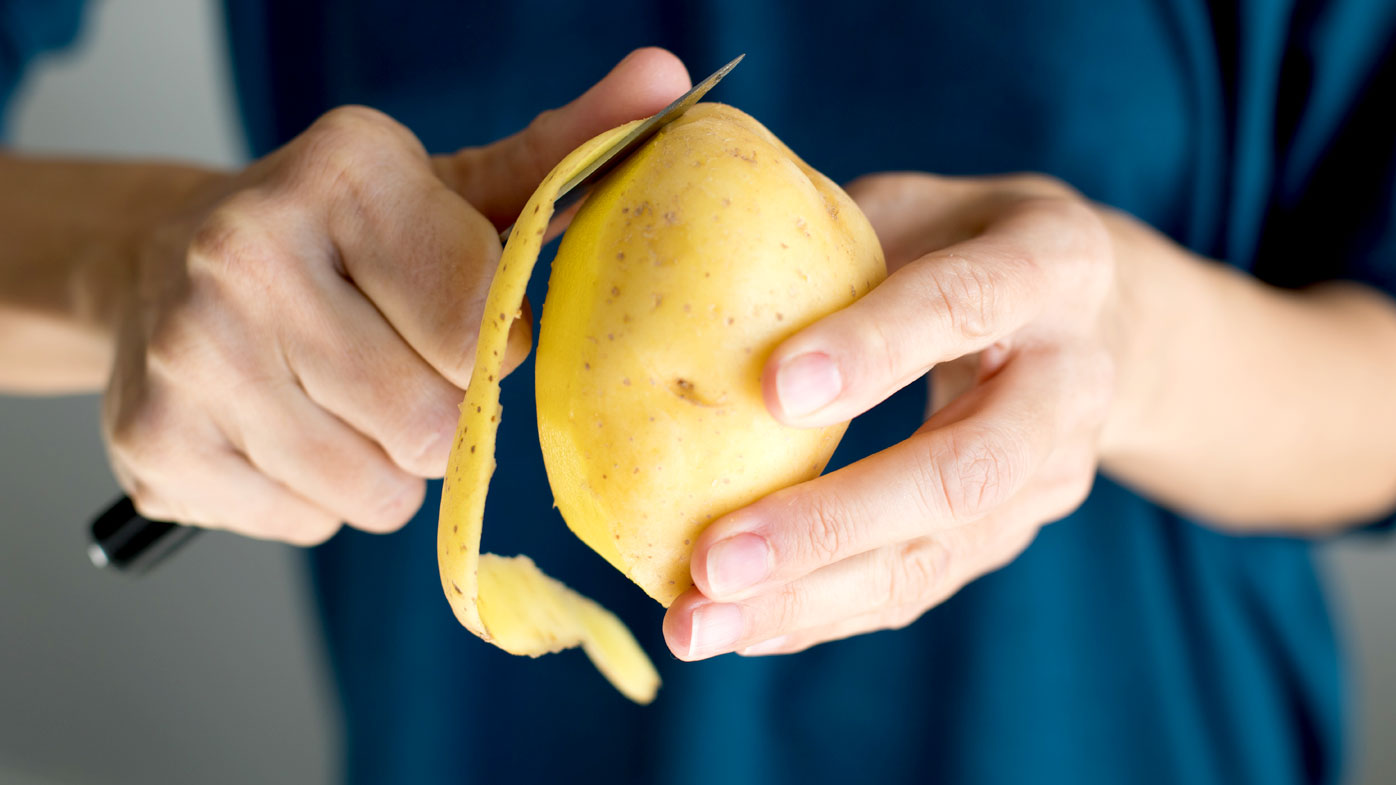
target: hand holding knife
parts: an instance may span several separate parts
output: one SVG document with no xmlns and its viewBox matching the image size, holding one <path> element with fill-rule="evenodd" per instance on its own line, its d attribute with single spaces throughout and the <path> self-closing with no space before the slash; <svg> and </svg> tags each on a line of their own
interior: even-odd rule
<svg viewBox="0 0 1396 785">
<path fill-rule="evenodd" d="M 130 498 L 123 496 L 96 517 L 90 526 L 89 557 L 96 566 L 131 573 L 140 573 L 148 570 L 193 538 L 202 529 L 173 522 L 148 519 L 137 512 Z M 742 54 L 699 83 L 664 109 L 638 125 L 588 168 L 579 173 L 561 188 L 554 207 L 558 211 L 564 210 L 584 197 L 590 188 L 667 124 L 680 116 L 700 100 L 744 58 Z M 501 241 L 507 241 L 512 225 L 500 234 Z"/>
</svg>

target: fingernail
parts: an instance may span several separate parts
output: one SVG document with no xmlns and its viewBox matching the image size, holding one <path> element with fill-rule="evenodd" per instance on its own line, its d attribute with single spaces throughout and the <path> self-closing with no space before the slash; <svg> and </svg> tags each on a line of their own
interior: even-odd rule
<svg viewBox="0 0 1396 785">
<path fill-rule="evenodd" d="M 722 597 L 737 593 L 753 586 L 765 578 L 770 573 L 770 550 L 764 538 L 751 533 L 742 533 L 719 541 L 709 549 L 705 560 L 707 581 L 713 594 Z"/>
<path fill-rule="evenodd" d="M 775 652 L 783 648 L 789 642 L 789 636 L 778 636 L 747 647 L 738 652 L 743 656 L 756 656 L 768 654 Z"/>
<path fill-rule="evenodd" d="M 776 392 L 783 410 L 787 415 L 799 417 L 812 413 L 832 402 L 841 392 L 842 382 L 838 367 L 829 356 L 821 352 L 810 352 L 786 361 L 776 373 Z"/>
<path fill-rule="evenodd" d="M 717 603 L 709 603 L 699 607 L 692 611 L 688 659 L 699 659 L 723 653 L 730 650 L 741 636 L 744 624 L 741 609 L 736 605 Z"/>
</svg>

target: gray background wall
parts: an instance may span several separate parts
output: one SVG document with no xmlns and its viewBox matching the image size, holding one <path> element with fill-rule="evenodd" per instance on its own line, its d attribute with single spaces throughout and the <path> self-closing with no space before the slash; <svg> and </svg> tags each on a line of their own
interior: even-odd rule
<svg viewBox="0 0 1396 785">
<path fill-rule="evenodd" d="M 296 555 L 287 548 L 219 534 L 206 535 L 156 573 L 138 582 L 96 572 L 83 556 L 82 522 L 116 493 L 99 440 L 95 397 L 50 400 L 0 398 L 0 784 L 56 785 L 185 783 L 328 782 L 333 776 L 338 736 L 323 660 Z M 82 48 L 41 66 L 12 117 L 16 146 L 23 150 L 167 156 L 231 167 L 242 160 L 219 31 L 218 4 L 209 0 L 107 0 L 93 3 Z M 1358 770 L 1354 783 L 1396 783 L 1396 552 L 1387 543 L 1367 541 L 1330 549 L 1328 561 L 1363 682 L 1358 691 Z"/>
</svg>

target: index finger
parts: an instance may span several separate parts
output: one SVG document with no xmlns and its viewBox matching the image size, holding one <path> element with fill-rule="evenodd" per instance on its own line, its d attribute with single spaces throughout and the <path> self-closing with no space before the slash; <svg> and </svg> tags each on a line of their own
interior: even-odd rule
<svg viewBox="0 0 1396 785">
<path fill-rule="evenodd" d="M 1105 278 L 1089 273 L 1087 266 L 1103 258 L 1104 232 L 1087 206 L 1065 199 L 1031 198 L 1006 209 L 977 236 L 926 255 L 898 270 L 861 299 L 796 333 L 775 350 L 763 370 L 762 387 L 771 414 L 788 425 L 815 427 L 846 421 L 877 404 L 921 376 L 938 363 L 977 352 L 1003 340 L 1037 318 L 1048 305 L 1072 301 L 1080 293 L 1094 291 Z"/>
<path fill-rule="evenodd" d="M 830 474 L 778 492 L 712 523 L 696 540 L 691 563 L 693 580 L 707 598 L 724 601 L 743 598 L 808 574 L 824 566 L 888 545 L 916 540 L 978 520 L 1015 495 L 1045 461 L 1057 436 L 1060 417 L 1056 406 L 1062 386 L 1050 364 L 1030 357 L 1010 362 L 997 376 L 964 395 L 906 441 Z"/>
</svg>

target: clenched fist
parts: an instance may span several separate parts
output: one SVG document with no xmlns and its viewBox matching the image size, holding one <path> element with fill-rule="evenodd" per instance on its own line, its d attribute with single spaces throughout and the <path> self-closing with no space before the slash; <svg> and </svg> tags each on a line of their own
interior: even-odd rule
<svg viewBox="0 0 1396 785">
<path fill-rule="evenodd" d="M 432 159 L 409 130 L 371 108 L 345 107 L 328 113 L 292 142 L 237 175 L 212 178 L 186 203 L 183 215 L 163 216 L 145 231 L 120 311 L 115 359 L 104 401 L 104 428 L 114 469 L 142 515 L 301 544 L 323 542 L 342 524 L 380 533 L 401 527 L 422 503 L 425 479 L 443 472 L 464 388 L 468 384 L 481 308 L 501 249 L 498 236 L 551 166 L 577 144 L 604 129 L 653 113 L 688 88 L 688 76 L 676 57 L 659 50 L 640 50 L 627 57 L 607 77 L 565 108 L 542 114 L 522 133 L 488 146 Z M 512 366 L 526 355 L 530 342 L 529 319 L 516 320 L 509 350 Z"/>
</svg>

